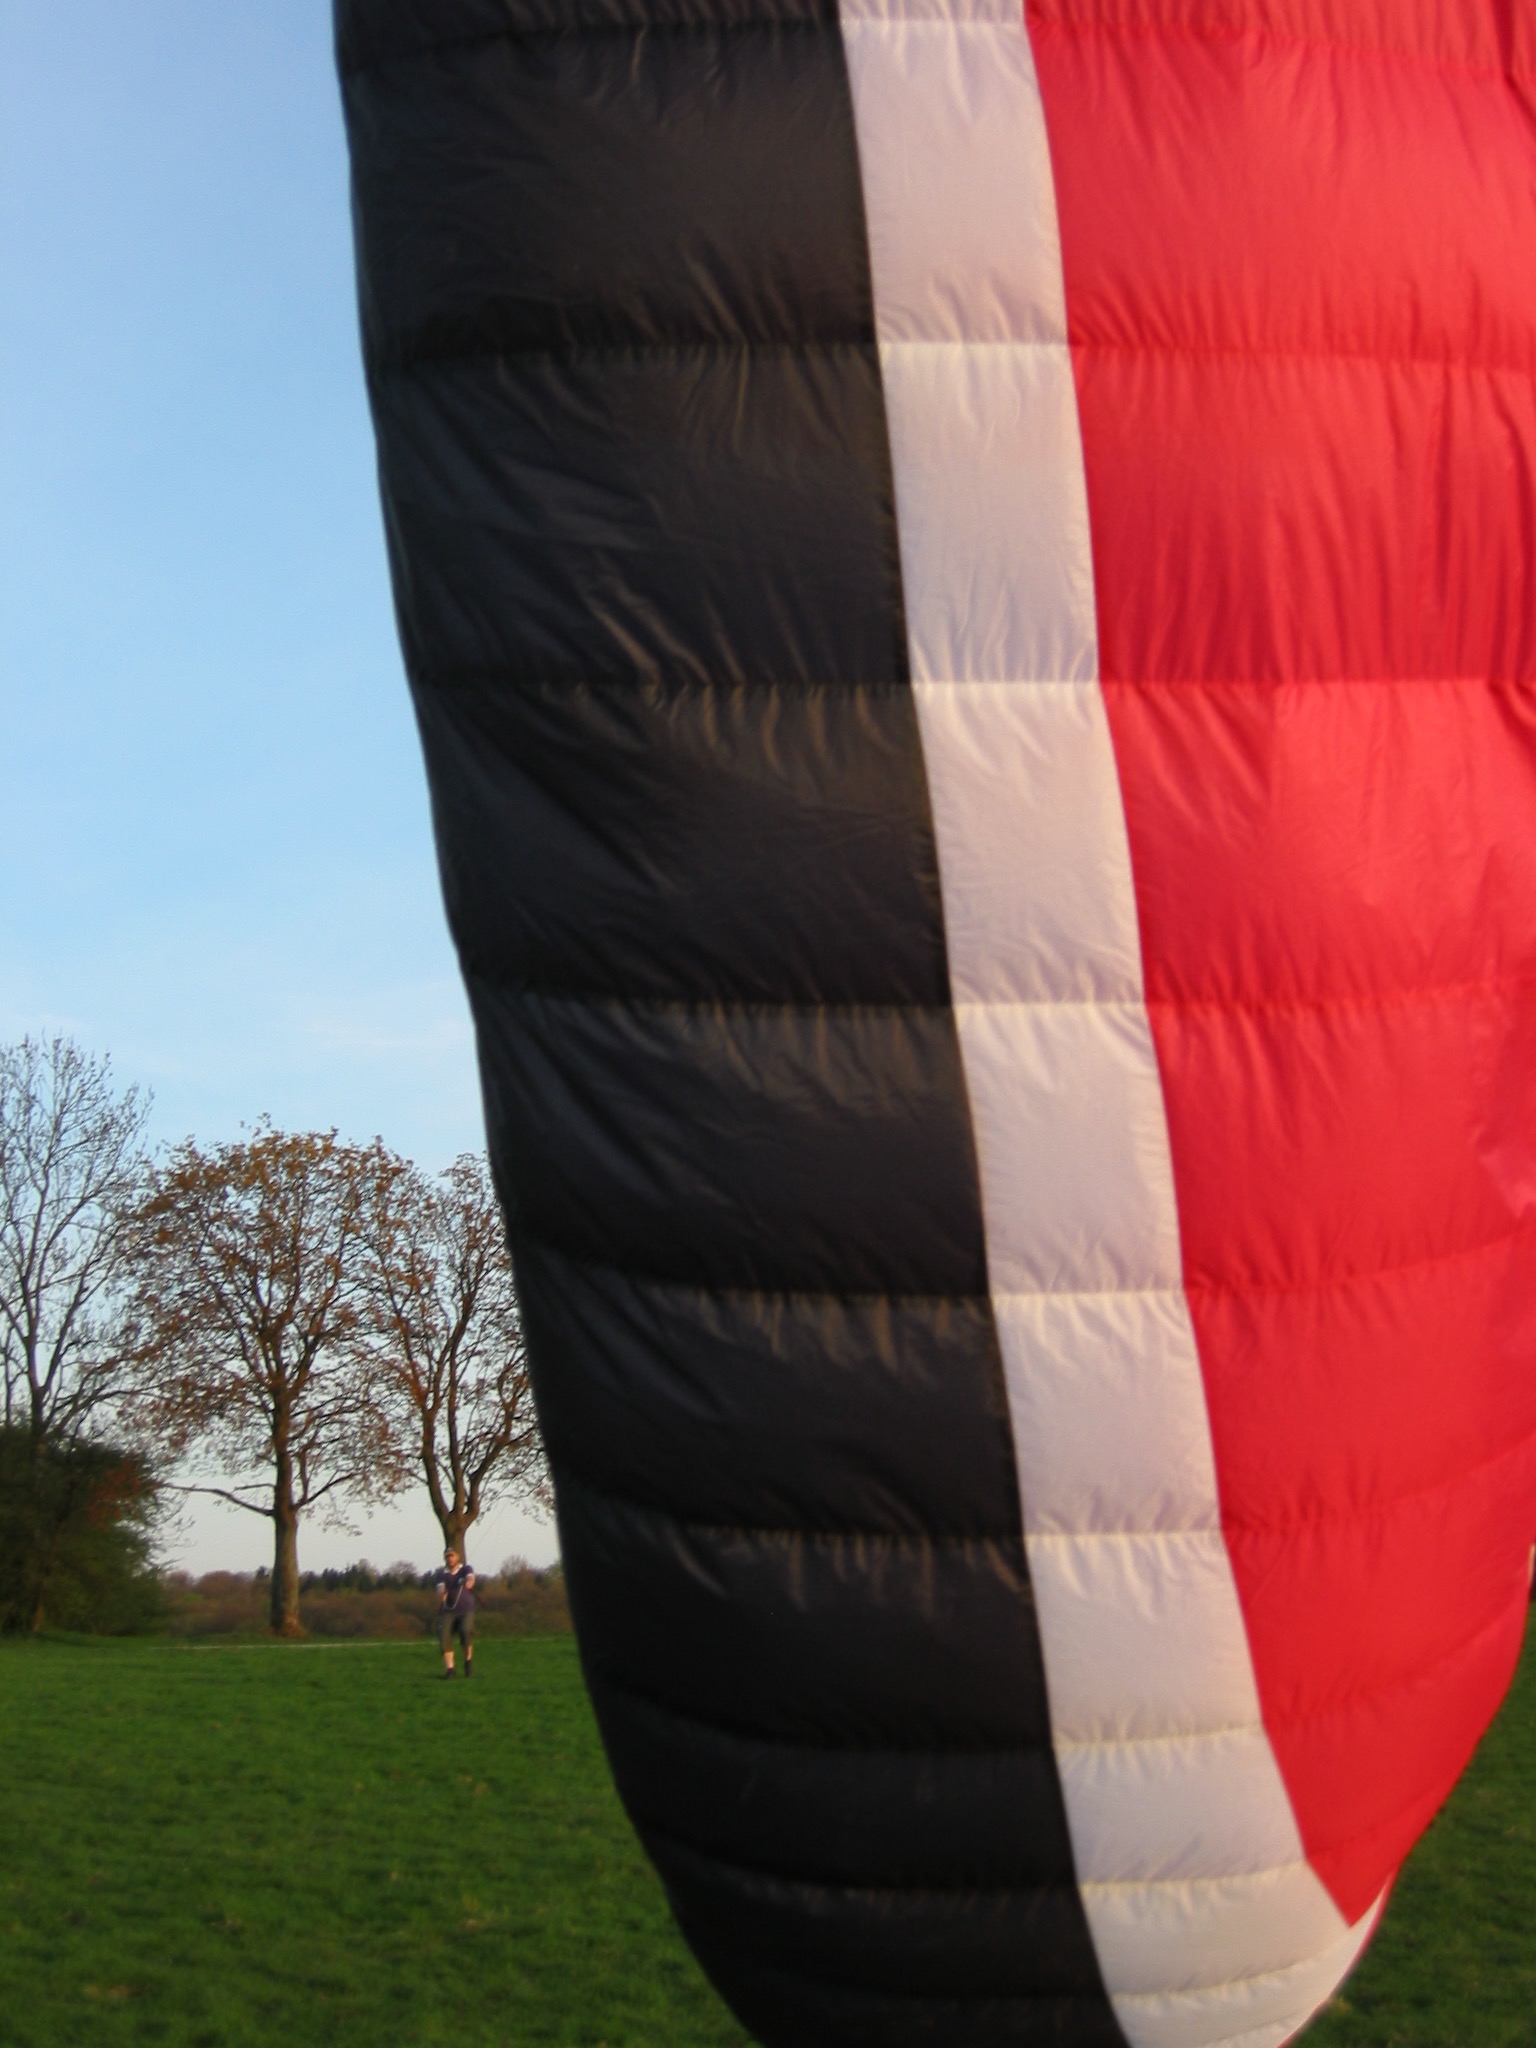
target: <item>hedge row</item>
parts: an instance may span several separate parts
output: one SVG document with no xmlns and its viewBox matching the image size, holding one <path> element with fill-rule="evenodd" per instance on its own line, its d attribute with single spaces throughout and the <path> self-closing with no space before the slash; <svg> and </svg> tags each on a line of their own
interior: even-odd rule
<svg viewBox="0 0 1536 2048">
<path fill-rule="evenodd" d="M 301 1580 L 300 1617 L 307 1632 L 326 1638 L 411 1639 L 434 1634 L 437 1602 L 428 1575 L 400 1572 L 375 1574 L 362 1572 L 307 1575 Z M 192 1637 L 264 1633 L 267 1623 L 269 1584 L 266 1575 L 213 1572 L 196 1578 L 181 1572 L 165 1580 L 164 1624 L 173 1636 Z M 557 1565 L 544 1571 L 525 1567 L 478 1579 L 476 1588 L 477 1632 L 487 1635 L 568 1633 L 570 1622 L 563 1576 Z M 343 1583 L 364 1576 L 372 1583 Z"/>
</svg>

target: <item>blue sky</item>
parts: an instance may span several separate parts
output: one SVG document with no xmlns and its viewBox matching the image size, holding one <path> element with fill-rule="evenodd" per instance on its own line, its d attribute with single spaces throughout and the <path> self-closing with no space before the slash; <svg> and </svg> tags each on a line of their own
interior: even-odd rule
<svg viewBox="0 0 1536 2048">
<path fill-rule="evenodd" d="M 356 331 L 344 143 L 324 0 L 0 0 L 0 697 L 6 787 L 0 828 L 0 1036 L 59 1029 L 112 1056 L 119 1075 L 154 1089 L 156 1137 L 226 1137 L 257 1117 L 384 1140 L 433 1168 L 482 1139 L 470 1028 L 439 906 L 422 772 L 394 633 Z M 305 1563 L 430 1554 L 434 1524 L 409 1510 L 345 1536 L 310 1532 Z M 265 1523 L 200 1508 L 179 1548 L 196 1563 L 253 1564 L 264 1555 Z M 503 1515 L 479 1547 L 491 1564 L 509 1549 L 551 1555 L 551 1537 Z"/>
</svg>

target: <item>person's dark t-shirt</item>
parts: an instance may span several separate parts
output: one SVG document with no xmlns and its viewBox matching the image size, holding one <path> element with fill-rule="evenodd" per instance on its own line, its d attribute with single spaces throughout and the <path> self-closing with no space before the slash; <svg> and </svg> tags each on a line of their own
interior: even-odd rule
<svg viewBox="0 0 1536 2048">
<path fill-rule="evenodd" d="M 475 1606 L 473 1591 L 466 1582 L 473 1576 L 472 1567 L 465 1561 L 452 1573 L 445 1567 L 435 1574 L 434 1584 L 442 1588 L 444 1592 L 443 1611 L 460 1614 L 473 1614 Z"/>
</svg>

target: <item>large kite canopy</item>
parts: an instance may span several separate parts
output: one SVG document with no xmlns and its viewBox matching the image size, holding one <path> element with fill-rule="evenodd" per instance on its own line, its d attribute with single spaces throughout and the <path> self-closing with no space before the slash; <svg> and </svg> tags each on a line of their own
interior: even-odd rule
<svg viewBox="0 0 1536 2048">
<path fill-rule="evenodd" d="M 770 2048 L 1278 2048 L 1336 1987 L 1505 1690 L 1522 1638 L 1536 1478 L 1536 14 L 1503 0 L 802 0 L 339 0 L 366 352 L 402 637 L 429 766 L 447 901 L 477 1020 L 490 1138 L 514 1247 L 585 1669 L 619 1787 L 699 1957 L 744 2021 Z"/>
</svg>

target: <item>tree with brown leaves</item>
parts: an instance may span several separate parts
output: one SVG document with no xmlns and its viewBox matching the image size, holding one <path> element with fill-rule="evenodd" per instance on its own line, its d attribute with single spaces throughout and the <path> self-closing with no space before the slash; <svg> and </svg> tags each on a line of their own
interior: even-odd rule
<svg viewBox="0 0 1536 2048">
<path fill-rule="evenodd" d="M 371 1397 L 367 1223 L 404 1167 L 377 1140 L 367 1148 L 343 1144 L 334 1133 L 288 1134 L 262 1123 L 248 1139 L 205 1148 L 188 1138 L 158 1171 L 140 1213 L 135 1255 L 140 1374 L 136 1414 L 174 1456 L 207 1449 L 225 1474 L 265 1473 L 250 1485 L 190 1487 L 271 1519 L 275 1537 L 269 1613 L 275 1633 L 299 1633 L 297 1533 L 303 1513 L 323 1501 L 390 1490 L 395 1473 L 385 1421 Z"/>
<path fill-rule="evenodd" d="M 371 1222 L 369 1271 L 378 1346 L 374 1356 L 377 1404 L 388 1414 L 396 1444 L 424 1481 L 446 1545 L 464 1553 L 467 1531 L 494 1500 L 517 1498 L 542 1507 L 548 1501 L 548 1481 L 531 1391 L 522 1328 L 500 1213 L 484 1158 L 464 1154 L 435 1182 L 414 1167 L 403 1167 L 388 1184 Z"/>
</svg>

